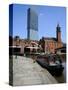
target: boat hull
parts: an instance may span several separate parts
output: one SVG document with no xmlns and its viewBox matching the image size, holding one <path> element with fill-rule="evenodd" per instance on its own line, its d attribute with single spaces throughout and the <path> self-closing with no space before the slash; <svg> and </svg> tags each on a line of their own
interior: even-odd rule
<svg viewBox="0 0 68 90">
<path fill-rule="evenodd" d="M 62 74 L 64 67 L 63 68 L 62 64 L 57 65 L 53 66 L 48 65 L 44 60 L 37 60 L 37 63 L 41 65 L 42 67 L 47 69 L 52 75 L 58 76 Z"/>
</svg>

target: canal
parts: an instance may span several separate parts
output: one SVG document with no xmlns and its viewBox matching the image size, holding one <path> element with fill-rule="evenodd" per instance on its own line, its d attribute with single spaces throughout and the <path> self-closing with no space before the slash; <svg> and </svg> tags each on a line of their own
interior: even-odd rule
<svg viewBox="0 0 68 90">
<path fill-rule="evenodd" d="M 66 62 L 63 62 L 62 64 L 64 68 L 62 75 L 58 76 L 54 76 L 55 78 L 58 82 L 59 83 L 66 83 Z"/>
<path fill-rule="evenodd" d="M 58 76 L 53 76 L 58 82 L 59 83 L 66 83 L 66 59 L 63 59 L 62 64 L 64 68 L 63 73 L 62 71 L 62 75 Z M 30 57 L 35 60 L 36 58 L 36 56 L 32 55 L 34 56 L 31 55 Z M 42 60 L 42 62 L 44 61 L 42 59 L 44 58 L 40 57 L 39 60 Z"/>
</svg>

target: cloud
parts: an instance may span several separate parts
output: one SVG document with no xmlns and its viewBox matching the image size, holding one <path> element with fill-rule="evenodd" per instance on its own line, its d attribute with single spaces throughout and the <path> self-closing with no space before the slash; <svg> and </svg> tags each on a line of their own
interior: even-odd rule
<svg viewBox="0 0 68 90">
<path fill-rule="evenodd" d="M 45 15 L 42 13 L 40 13 L 40 16 Z"/>
</svg>

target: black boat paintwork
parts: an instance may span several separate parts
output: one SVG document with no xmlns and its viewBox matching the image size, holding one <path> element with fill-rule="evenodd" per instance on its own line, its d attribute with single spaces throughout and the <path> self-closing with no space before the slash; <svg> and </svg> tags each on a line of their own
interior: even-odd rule
<svg viewBox="0 0 68 90">
<path fill-rule="evenodd" d="M 64 68 L 62 64 L 62 62 L 58 64 L 52 65 L 51 65 L 48 63 L 47 63 L 45 59 L 40 59 L 42 58 L 39 59 L 38 57 L 36 61 L 39 63 L 37 64 L 39 64 L 44 68 L 45 68 L 53 75 L 58 76 L 62 74 Z"/>
</svg>

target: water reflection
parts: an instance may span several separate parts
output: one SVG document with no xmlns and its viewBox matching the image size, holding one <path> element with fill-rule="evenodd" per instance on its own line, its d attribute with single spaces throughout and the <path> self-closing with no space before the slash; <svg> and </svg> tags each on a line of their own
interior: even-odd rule
<svg viewBox="0 0 68 90">
<path fill-rule="evenodd" d="M 56 80 L 60 83 L 65 83 L 66 81 L 66 62 L 61 63 L 63 64 L 64 68 L 62 75 L 57 77 L 58 76 L 54 76 Z"/>
</svg>

